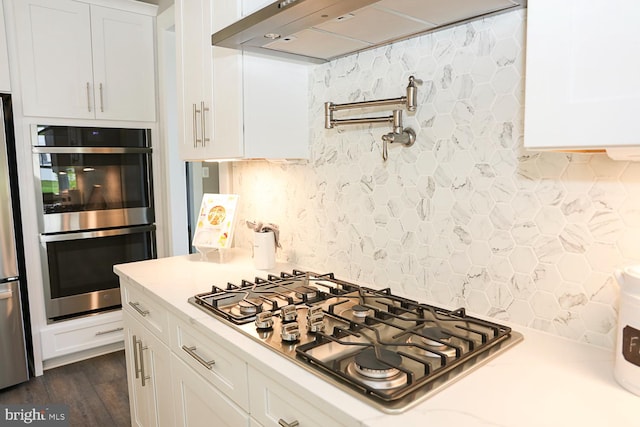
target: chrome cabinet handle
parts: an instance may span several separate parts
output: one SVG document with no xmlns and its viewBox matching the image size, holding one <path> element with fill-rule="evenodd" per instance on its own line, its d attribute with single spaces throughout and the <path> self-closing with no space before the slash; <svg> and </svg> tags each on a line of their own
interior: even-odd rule
<svg viewBox="0 0 640 427">
<path fill-rule="evenodd" d="M 140 360 L 140 370 L 142 387 L 146 386 L 146 380 L 150 380 L 150 377 L 145 374 L 144 358 L 143 351 L 147 349 L 148 349 L 148 347 L 142 345 L 142 341 L 138 339 L 137 343 L 139 347 L 139 351 L 138 349 Z"/>
<path fill-rule="evenodd" d="M 183 344 L 182 349 L 206 368 L 211 371 L 214 364 L 215 364 L 215 360 L 207 361 L 205 360 L 195 352 L 196 348 L 196 346 L 186 347 L 188 346 L 184 345 Z"/>
<path fill-rule="evenodd" d="M 113 333 L 122 331 L 125 328 L 121 327 L 120 327 L 109 330 L 103 331 L 99 331 L 95 333 L 95 336 L 98 336 Z"/>
<path fill-rule="evenodd" d="M 86 86 L 87 98 L 88 112 L 91 112 L 91 104 L 90 87 L 90 83 L 88 82 L 87 81 Z"/>
<path fill-rule="evenodd" d="M 100 102 L 100 106 L 101 112 L 104 112 L 103 97 L 103 85 L 101 82 L 99 85 Z"/>
<path fill-rule="evenodd" d="M 132 337 L 133 350 L 134 354 L 134 367 L 136 379 L 140 378 L 139 377 L 140 370 L 139 369 L 139 362 L 137 348 L 137 343 L 138 341 L 135 334 Z"/>
<path fill-rule="evenodd" d="M 279 425 L 283 427 L 295 427 L 299 426 L 299 422 L 296 420 L 295 420 L 290 423 L 288 423 L 281 418 L 281 419 L 278 420 Z"/>
<path fill-rule="evenodd" d="M 205 147 L 207 143 L 211 139 L 206 137 L 206 112 L 209 111 L 209 108 L 205 107 L 205 102 L 201 100 L 201 126 L 202 142 L 202 146 Z"/>
<path fill-rule="evenodd" d="M 131 306 L 141 315 L 144 317 L 145 317 L 150 313 L 149 310 L 141 309 L 140 307 L 140 303 L 138 302 L 131 302 L 130 300 L 129 305 Z"/>
<path fill-rule="evenodd" d="M 197 108 L 197 104 L 193 104 L 193 132 L 194 144 L 194 148 L 197 148 L 199 142 L 200 144 L 201 140 L 202 139 L 198 139 L 198 134 L 197 115 L 202 111 Z"/>
</svg>

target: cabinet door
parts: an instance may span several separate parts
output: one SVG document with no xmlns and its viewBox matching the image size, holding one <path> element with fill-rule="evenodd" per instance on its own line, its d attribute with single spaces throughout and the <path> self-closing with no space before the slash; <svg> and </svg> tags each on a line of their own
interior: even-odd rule
<svg viewBox="0 0 640 427">
<path fill-rule="evenodd" d="M 308 93 L 309 85 L 309 65 L 250 53 L 244 53 L 243 58 L 244 139 L 245 158 L 308 158 L 310 137 Z"/>
<path fill-rule="evenodd" d="M 576 0 L 536 0 L 528 4 L 527 17 L 525 135 L 525 147 L 548 149 L 560 148 L 575 149 L 587 149 L 591 147 L 639 145 L 640 123 L 637 119 L 637 106 L 640 101 L 640 57 L 636 54 L 640 49 L 640 27 L 636 24 L 640 16 L 640 3 L 634 0 L 595 0 L 587 2 Z"/>
<path fill-rule="evenodd" d="M 70 0 L 20 0 L 14 2 L 15 18 L 16 22 L 19 66 L 24 115 L 34 116 L 81 118 L 94 118 L 90 15 L 89 5 Z"/>
<path fill-rule="evenodd" d="M 210 52 L 211 4 L 210 0 L 175 0 L 176 17 L 178 97 L 180 104 L 180 115 L 179 122 L 181 142 L 180 147 L 181 157 L 185 160 L 201 160 L 206 159 L 202 137 L 202 107 L 211 109 L 211 83 L 206 83 L 211 80 L 211 56 Z M 207 130 L 205 117 L 205 130 L 210 136 L 211 129 Z"/>
<path fill-rule="evenodd" d="M 212 76 L 214 136 L 211 151 L 211 157 L 220 159 L 231 158 L 241 158 L 245 157 L 244 144 L 244 134 L 243 127 L 244 123 L 243 100 L 243 54 L 239 50 L 217 47 L 212 47 L 211 52 L 213 65 Z M 242 5 L 240 1 L 230 2 L 226 0 L 213 0 L 213 7 L 214 17 L 212 27 L 215 32 L 241 18 Z"/>
<path fill-rule="evenodd" d="M 10 79 L 7 46 L 6 32 L 2 2 L 0 2 L 0 92 L 10 92 Z"/>
<path fill-rule="evenodd" d="M 97 6 L 91 6 L 91 23 L 93 50 L 94 84 L 93 89 L 95 104 L 96 118 L 118 120 L 155 121 L 155 79 L 153 18 L 149 16 Z"/>
<path fill-rule="evenodd" d="M 297 396 L 290 390 L 250 366 L 249 371 L 250 389 L 251 415 L 265 427 L 285 425 L 297 425 L 311 427 L 361 425 L 355 419 L 346 419 L 339 421 L 315 406 Z M 331 415 L 339 416 L 337 412 Z"/>
<path fill-rule="evenodd" d="M 125 312 L 123 315 L 126 333 L 125 338 L 125 347 L 131 418 L 132 426 L 174 426 L 173 399 L 170 376 L 170 349 Z"/>
<path fill-rule="evenodd" d="M 171 365 L 176 408 L 176 426 L 193 427 L 207 427 L 211 426 L 222 427 L 229 427 L 250 426 L 249 416 L 226 397 L 220 391 L 205 380 L 176 356 L 172 354 Z"/>
</svg>

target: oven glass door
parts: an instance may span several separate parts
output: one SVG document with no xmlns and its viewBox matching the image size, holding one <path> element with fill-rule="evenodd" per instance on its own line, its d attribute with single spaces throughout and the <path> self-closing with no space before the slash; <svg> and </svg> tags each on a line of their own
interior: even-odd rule
<svg viewBox="0 0 640 427">
<path fill-rule="evenodd" d="M 120 306 L 119 281 L 112 268 L 116 264 L 139 261 L 156 257 L 155 238 L 155 225 L 88 232 L 41 235 L 45 276 L 45 294 L 47 314 L 48 319 L 56 319 L 64 316 L 81 314 Z"/>
<path fill-rule="evenodd" d="M 55 233 L 147 224 L 154 223 L 153 202 L 150 133 L 148 129 L 93 128 L 60 126 L 34 126 L 34 142 L 32 149 L 36 174 L 36 188 L 40 195 L 38 199 L 40 233 Z"/>
<path fill-rule="evenodd" d="M 110 153 L 106 154 L 88 153 L 39 153 L 39 174 L 44 214 L 93 211 L 149 207 L 150 197 L 147 184 L 149 175 L 147 153 Z"/>
</svg>

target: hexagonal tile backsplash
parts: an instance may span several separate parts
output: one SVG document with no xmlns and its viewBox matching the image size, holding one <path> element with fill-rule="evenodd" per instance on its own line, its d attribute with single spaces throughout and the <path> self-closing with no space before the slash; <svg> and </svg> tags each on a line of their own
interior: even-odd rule
<svg viewBox="0 0 640 427">
<path fill-rule="evenodd" d="M 615 340 L 618 288 L 612 275 L 613 268 L 640 260 L 640 164 L 610 161 L 604 154 L 531 153 L 523 148 L 524 52 L 525 11 L 515 11 L 316 66 L 310 77 L 312 156 L 308 163 L 244 162 L 234 163 L 234 191 L 240 195 L 239 219 L 257 219 L 280 224 L 283 248 L 277 256 L 317 271 L 332 271 L 344 278 L 377 287 L 391 287 L 394 292 L 451 308 L 463 306 L 470 311 L 610 348 Z M 402 96 L 410 74 L 422 79 L 417 113 L 405 116 L 405 125 L 417 131 L 417 141 L 412 148 L 389 146 L 389 161 L 381 159 L 381 135 L 391 130 L 385 125 L 348 126 L 324 130 L 324 101 L 340 103 Z M 247 228 L 239 225 L 235 244 L 250 248 L 252 237 Z"/>
</svg>

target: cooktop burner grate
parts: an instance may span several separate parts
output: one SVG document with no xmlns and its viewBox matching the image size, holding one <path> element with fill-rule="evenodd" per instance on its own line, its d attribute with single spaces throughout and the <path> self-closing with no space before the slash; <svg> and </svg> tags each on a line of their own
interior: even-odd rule
<svg viewBox="0 0 640 427">
<path fill-rule="evenodd" d="M 336 279 L 333 274 L 319 274 L 294 270 L 292 274 L 270 275 L 265 279 L 243 280 L 239 287 L 229 282 L 224 289 L 213 285 L 211 292 L 195 295 L 190 302 L 227 322 L 248 336 L 343 389 L 387 412 L 402 412 L 523 339 L 522 335 L 505 326 L 468 315 L 464 308 L 448 310 L 394 295 L 390 289 L 377 290 Z"/>
</svg>

